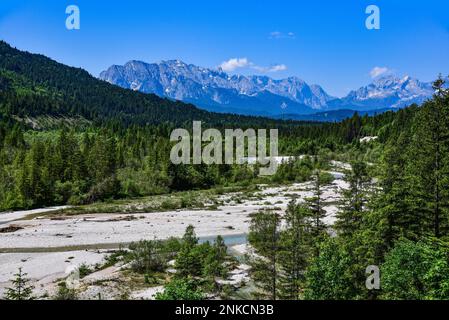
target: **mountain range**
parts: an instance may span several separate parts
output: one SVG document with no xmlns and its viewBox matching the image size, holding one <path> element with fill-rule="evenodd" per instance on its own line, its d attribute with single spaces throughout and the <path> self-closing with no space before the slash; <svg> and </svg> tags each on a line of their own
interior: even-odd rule
<svg viewBox="0 0 449 320">
<path fill-rule="evenodd" d="M 314 118 L 315 114 L 335 110 L 381 112 L 388 110 L 396 110 L 415 103 L 420 104 L 432 96 L 433 92 L 432 85 L 407 76 L 401 78 L 390 75 L 375 79 L 371 84 L 350 92 L 347 96 L 340 98 L 329 95 L 321 86 L 314 84 L 310 85 L 296 76 L 278 80 L 265 76 L 256 76 L 230 75 L 219 68 L 215 69 L 204 68 L 176 60 L 163 61 L 158 63 L 148 63 L 133 60 L 122 66 L 114 65 L 101 73 L 99 78 L 110 83 L 125 88 L 146 93 L 152 93 L 160 96 L 193 104 L 208 111 L 276 117 L 283 115 L 294 118 L 301 114 L 303 119 Z"/>
</svg>

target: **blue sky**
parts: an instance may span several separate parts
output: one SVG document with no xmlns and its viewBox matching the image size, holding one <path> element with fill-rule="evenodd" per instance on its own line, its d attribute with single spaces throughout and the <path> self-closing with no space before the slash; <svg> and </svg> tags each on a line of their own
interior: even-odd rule
<svg viewBox="0 0 449 320">
<path fill-rule="evenodd" d="M 265 74 L 275 78 L 298 76 L 307 82 L 320 84 L 331 94 L 340 96 L 371 81 L 370 73 L 376 66 L 378 73 L 391 72 L 401 76 L 407 74 L 425 81 L 431 81 L 440 73 L 449 74 L 449 0 L 410 1 L 396 0 L 317 1 L 209 0 L 127 0 L 0 0 L 0 38 L 21 49 L 44 54 L 65 64 L 84 68 L 96 76 L 112 64 L 123 64 L 132 59 L 154 62 L 159 60 L 176 59 L 206 67 L 214 68 L 231 59 L 239 59 L 223 65 L 230 73 L 253 74 Z M 371 4 L 377 5 L 381 11 L 381 30 L 367 30 L 365 26 L 365 8 Z M 68 31 L 65 26 L 66 15 L 65 10 L 69 4 L 79 5 L 81 13 L 81 29 Z"/>
</svg>

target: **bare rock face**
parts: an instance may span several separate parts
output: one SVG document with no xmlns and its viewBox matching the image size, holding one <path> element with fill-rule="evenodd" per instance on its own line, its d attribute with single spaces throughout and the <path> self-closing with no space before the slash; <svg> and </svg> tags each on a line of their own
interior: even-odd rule
<svg viewBox="0 0 449 320">
<path fill-rule="evenodd" d="M 431 98 L 434 92 L 431 83 L 420 82 L 419 80 L 407 76 L 400 78 L 390 75 L 374 79 L 373 83 L 350 92 L 346 97 L 332 102 L 330 107 L 337 108 L 340 106 L 346 106 L 350 109 L 361 110 L 392 109 L 396 109 L 403 108 L 415 103 L 420 104 Z"/>
<path fill-rule="evenodd" d="M 185 63 L 179 60 L 170 60 L 151 64 L 140 61 L 131 61 L 122 66 L 115 65 L 100 74 L 101 79 L 121 87 L 195 104 L 199 107 L 211 111 L 253 115 L 276 116 L 283 114 L 304 115 L 331 110 L 346 110 L 363 111 L 396 109 L 405 107 L 414 103 L 420 104 L 432 96 L 433 92 L 431 83 L 425 83 L 408 76 L 401 78 L 390 75 L 375 79 L 371 84 L 350 92 L 346 97 L 338 98 L 330 96 L 320 85 L 310 85 L 295 76 L 279 80 L 261 75 L 248 76 L 236 75 L 230 75 L 219 69 L 209 69 Z"/>
<path fill-rule="evenodd" d="M 289 112 L 301 114 L 311 113 L 315 110 L 319 110 L 325 107 L 327 102 L 335 98 L 330 96 L 318 85 L 309 85 L 299 78 L 293 77 L 280 80 L 276 80 L 266 76 L 252 76 L 230 75 L 219 69 L 215 70 L 200 67 L 177 60 L 171 60 L 152 64 L 139 61 L 131 61 L 122 66 L 113 66 L 99 75 L 101 79 L 128 89 L 136 90 L 146 93 L 153 93 L 161 96 L 192 103 L 200 107 L 213 111 L 263 115 L 276 115 L 282 113 L 280 106 L 285 102 L 289 108 Z"/>
</svg>

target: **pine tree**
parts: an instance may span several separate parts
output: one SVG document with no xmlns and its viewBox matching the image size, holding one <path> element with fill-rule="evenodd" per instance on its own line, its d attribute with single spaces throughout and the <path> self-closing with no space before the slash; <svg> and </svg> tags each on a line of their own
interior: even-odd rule
<svg viewBox="0 0 449 320">
<path fill-rule="evenodd" d="M 276 300 L 278 293 L 278 276 L 277 267 L 280 244 L 279 228 L 280 220 L 278 214 L 272 211 L 260 211 L 253 216 L 251 221 L 250 230 L 248 237 L 249 242 L 255 249 L 259 256 L 254 258 L 251 262 L 252 272 L 253 278 L 256 283 L 256 286 L 261 290 L 255 295 L 262 297 L 267 297 L 272 300 Z"/>
<path fill-rule="evenodd" d="M 312 253 L 311 242 L 312 233 L 310 229 L 310 225 L 307 221 L 310 215 L 310 211 L 308 207 L 302 204 L 298 206 L 293 199 L 289 204 L 285 216 L 285 229 L 282 230 L 280 236 L 279 264 L 281 268 L 279 283 L 279 296 L 283 299 L 290 299 L 295 300 L 301 298 L 301 289 L 303 288 L 305 280 L 305 271 Z"/>
<path fill-rule="evenodd" d="M 444 82 L 441 78 L 434 83 L 435 94 L 434 99 L 425 103 L 420 110 L 416 117 L 413 129 L 414 135 L 410 151 L 410 160 L 408 164 L 408 174 L 411 180 L 411 189 L 413 193 L 414 209 L 421 214 L 424 218 L 420 220 L 427 234 L 430 234 L 438 238 L 449 234 L 449 120 L 449 96 L 448 91 L 444 89 Z"/>
<path fill-rule="evenodd" d="M 227 270 L 224 264 L 227 254 L 227 247 L 222 236 L 217 236 L 213 246 L 211 246 L 209 254 L 205 258 L 203 272 L 204 277 L 212 277 L 219 276 L 217 277 L 227 278 Z"/>
<path fill-rule="evenodd" d="M 198 244 L 198 239 L 195 232 L 195 228 L 191 225 L 189 225 L 186 229 L 185 233 L 183 237 L 183 244 L 186 246 L 191 248 Z"/>
<path fill-rule="evenodd" d="M 324 221 L 326 216 L 326 212 L 323 207 L 322 194 L 321 178 L 319 169 L 314 171 L 313 178 L 313 197 L 306 199 L 306 205 L 309 209 L 309 220 L 311 236 L 313 239 L 315 250 L 315 255 L 319 255 L 319 243 L 323 238 L 326 234 L 327 227 Z"/>
<path fill-rule="evenodd" d="M 341 208 L 337 214 L 337 219 L 335 226 L 339 233 L 343 237 L 351 237 L 361 226 L 363 216 L 366 211 L 366 206 L 368 199 L 370 178 L 367 171 L 366 163 L 358 161 L 352 163 L 352 170 L 346 174 L 345 180 L 349 185 L 349 189 L 343 192 L 343 202 Z"/>
<path fill-rule="evenodd" d="M 195 249 L 198 244 L 198 239 L 196 236 L 193 225 L 189 225 L 183 237 L 182 246 L 176 258 L 175 267 L 177 271 L 176 275 L 181 278 L 185 278 L 191 276 L 199 276 L 202 271 L 202 262 L 199 258 L 198 253 Z"/>
<path fill-rule="evenodd" d="M 19 268 L 18 273 L 14 274 L 15 278 L 12 282 L 13 286 L 12 288 L 7 288 L 5 295 L 5 300 L 32 300 L 33 286 L 29 285 L 30 280 L 26 278 L 27 274 L 22 272 L 22 268 Z"/>
<path fill-rule="evenodd" d="M 407 174 L 406 169 L 409 160 L 408 149 L 410 142 L 410 135 L 407 129 L 403 131 L 398 138 L 386 145 L 381 160 L 380 166 L 381 176 L 379 182 L 380 189 L 378 195 L 373 202 L 373 210 L 376 214 L 377 224 L 376 228 L 380 229 L 380 237 L 384 243 L 384 253 L 392 248 L 395 241 L 402 237 L 413 239 L 419 238 L 423 232 L 422 224 L 423 218 L 419 211 L 413 209 L 414 202 L 413 194 L 410 182 L 410 178 Z"/>
</svg>

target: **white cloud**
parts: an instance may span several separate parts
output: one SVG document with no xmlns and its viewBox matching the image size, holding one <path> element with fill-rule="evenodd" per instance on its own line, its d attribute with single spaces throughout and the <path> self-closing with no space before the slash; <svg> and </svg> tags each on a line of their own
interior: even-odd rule
<svg viewBox="0 0 449 320">
<path fill-rule="evenodd" d="M 390 69 L 386 67 L 380 67 L 376 66 L 370 71 L 370 75 L 373 79 L 390 72 Z"/>
<path fill-rule="evenodd" d="M 295 39 L 295 33 L 291 32 L 285 33 L 278 31 L 274 31 L 269 33 L 269 39 Z"/>
<path fill-rule="evenodd" d="M 282 37 L 282 33 L 278 31 L 273 31 L 275 32 L 271 32 L 269 35 L 269 38 L 272 39 L 278 39 Z"/>
<path fill-rule="evenodd" d="M 287 70 L 287 66 L 284 64 L 277 64 L 279 65 L 274 65 L 269 67 L 253 66 L 253 69 L 257 70 L 257 71 L 265 73 L 274 72 L 284 71 Z"/>
<path fill-rule="evenodd" d="M 233 58 L 223 62 L 219 67 L 226 72 L 232 72 L 240 68 L 249 68 L 263 73 L 267 73 L 283 71 L 287 70 L 287 66 L 284 64 L 278 64 L 266 67 L 257 65 L 246 58 Z"/>
<path fill-rule="evenodd" d="M 220 67 L 223 71 L 230 72 L 231 72 L 237 69 L 237 68 L 241 68 L 246 67 L 250 65 L 250 63 L 247 58 L 233 58 L 229 60 L 224 62 L 220 65 Z"/>
<path fill-rule="evenodd" d="M 287 70 L 287 66 L 284 64 L 278 64 L 280 65 L 275 65 L 271 67 L 270 66 L 269 72 L 274 72 L 283 71 Z"/>
</svg>

